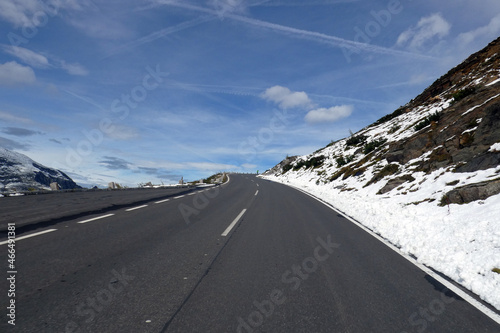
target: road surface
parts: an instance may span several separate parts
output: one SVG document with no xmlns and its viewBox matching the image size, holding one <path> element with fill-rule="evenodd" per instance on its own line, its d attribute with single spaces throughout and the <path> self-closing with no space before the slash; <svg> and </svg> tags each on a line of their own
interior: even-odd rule
<svg viewBox="0 0 500 333">
<path fill-rule="evenodd" d="M 15 327 L 9 324 L 6 309 L 0 326 L 1 332 L 380 332 L 500 332 L 498 324 L 372 236 L 322 203 L 297 190 L 250 175 L 231 175 L 229 183 L 179 196 L 65 221 L 17 235 L 15 246 L 15 297 L 7 297 L 10 284 L 5 279 L 1 286 L 1 305 L 5 310 L 14 299 Z M 0 243 L 1 258 L 7 278 L 7 244 Z"/>
</svg>

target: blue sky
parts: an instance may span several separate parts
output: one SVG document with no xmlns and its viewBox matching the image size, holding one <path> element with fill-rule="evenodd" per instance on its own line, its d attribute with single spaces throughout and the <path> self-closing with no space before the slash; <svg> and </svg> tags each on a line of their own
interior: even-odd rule
<svg viewBox="0 0 500 333">
<path fill-rule="evenodd" d="M 20 152 L 46 165 L 65 171 L 82 185 L 102 185 L 115 181 L 131 186 L 150 181 L 172 183 L 180 179 L 193 180 L 221 171 L 254 172 L 272 167 L 287 155 L 307 154 L 362 128 L 412 99 L 437 78 L 500 35 L 500 2 L 496 0 L 445 0 L 439 1 L 375 0 L 206 0 L 92 1 L 54 0 L 44 1 L 26 0 L 2 1 L 0 8 L 0 146 Z"/>
</svg>

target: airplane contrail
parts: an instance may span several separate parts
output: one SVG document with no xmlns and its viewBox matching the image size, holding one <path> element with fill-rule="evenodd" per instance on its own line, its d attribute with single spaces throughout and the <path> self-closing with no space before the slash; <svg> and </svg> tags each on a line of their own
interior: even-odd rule
<svg viewBox="0 0 500 333">
<path fill-rule="evenodd" d="M 222 18 L 227 18 L 244 23 L 273 31 L 287 34 L 298 38 L 310 40 L 336 47 L 345 48 L 354 52 L 360 50 L 374 53 L 414 57 L 418 58 L 435 59 L 430 56 L 392 49 L 375 45 L 353 41 L 338 37 L 317 32 L 300 29 L 269 22 L 251 18 L 228 12 L 225 12 Z M 219 16 L 222 14 L 215 10 L 190 4 L 173 1 L 163 0 L 156 1 L 160 5 L 172 6 Z"/>
</svg>

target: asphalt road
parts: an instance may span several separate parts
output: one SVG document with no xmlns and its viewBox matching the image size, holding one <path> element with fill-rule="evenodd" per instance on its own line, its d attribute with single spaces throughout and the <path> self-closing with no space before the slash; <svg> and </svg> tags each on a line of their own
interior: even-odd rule
<svg viewBox="0 0 500 333">
<path fill-rule="evenodd" d="M 66 191 L 50 192 L 43 194 L 26 195 L 15 197 L 8 197 L 0 198 L 0 233 L 6 231 L 8 223 L 15 222 L 17 227 L 23 227 L 27 230 L 35 229 L 43 225 L 53 224 L 65 219 L 81 217 L 93 212 L 96 213 L 104 212 L 111 209 L 126 208 L 134 204 L 168 197 L 191 191 L 195 187 L 191 186 L 182 186 L 184 187 L 162 188 L 148 188 L 113 190 L 88 190 Z"/>
<path fill-rule="evenodd" d="M 31 238 L 19 239 L 34 232 L 17 235 L 15 270 L 15 298 L 7 298 L 9 283 L 4 279 L 0 291 L 1 306 L 4 312 L 0 326 L 2 332 L 295 332 L 500 332 L 499 325 L 382 243 L 328 207 L 297 190 L 248 175 L 232 175 L 228 184 L 180 197 L 148 202 L 135 207 L 123 208 L 98 215 L 64 221 L 36 231 L 54 230 Z M 9 299 L 15 299 L 15 327 L 7 323 Z M 0 250 L 4 269 L 7 276 L 7 244 L 2 244 Z"/>
</svg>

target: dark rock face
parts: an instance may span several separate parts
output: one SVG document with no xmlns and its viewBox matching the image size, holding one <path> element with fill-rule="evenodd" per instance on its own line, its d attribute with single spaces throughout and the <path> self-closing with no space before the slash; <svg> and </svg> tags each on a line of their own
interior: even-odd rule
<svg viewBox="0 0 500 333">
<path fill-rule="evenodd" d="M 484 101 L 480 100 L 471 100 L 467 103 L 452 106 L 444 111 L 443 120 L 434 126 L 403 141 L 391 144 L 384 157 L 389 163 L 396 162 L 404 165 L 409 161 L 420 156 L 431 149 L 434 149 L 429 159 L 420 166 L 421 171 L 429 172 L 443 167 L 460 164 L 456 170 L 460 172 L 472 172 L 497 166 L 499 162 L 499 154 L 488 152 L 491 146 L 500 141 L 500 96 L 486 103 L 484 107 L 479 107 L 464 115 L 468 110 Z M 491 89 L 487 96 L 499 94 L 500 89 Z"/>
<path fill-rule="evenodd" d="M 69 189 L 82 188 L 76 184 L 72 179 L 62 172 L 58 175 L 53 173 L 48 175 L 46 172 L 39 171 L 41 172 L 35 172 L 34 180 L 39 183 L 50 187 L 50 183 L 54 182 L 58 183 L 61 189 Z"/>
<path fill-rule="evenodd" d="M 381 189 L 379 191 L 377 194 L 384 194 L 391 191 L 392 190 L 407 182 L 411 182 L 416 181 L 414 177 L 410 175 L 404 175 L 388 181 L 386 185 Z"/>
<path fill-rule="evenodd" d="M 297 156 L 292 156 L 286 158 L 278 164 L 271 169 L 270 169 L 263 173 L 263 175 L 278 174 L 282 174 L 288 171 L 290 169 L 287 167 L 291 167 L 291 163 L 295 161 L 297 158 Z"/>
<path fill-rule="evenodd" d="M 500 193 L 500 179 L 495 179 L 495 180 L 473 184 L 468 185 L 461 187 L 456 188 L 448 192 L 444 197 L 440 205 L 451 204 L 451 203 L 462 204 L 467 203 L 478 200 L 484 200 L 493 195 Z"/>
<path fill-rule="evenodd" d="M 500 56 L 498 53 L 500 42 L 500 38 L 498 38 L 493 41 L 486 47 L 478 52 L 471 55 L 463 62 L 454 68 L 437 80 L 422 93 L 413 100 L 413 103 L 417 105 L 422 105 L 436 96 L 441 94 L 455 85 L 459 84 L 468 85 L 471 81 L 466 78 L 474 71 L 481 71 L 485 72 L 485 69 L 490 66 L 495 65 L 495 62 L 499 60 Z"/>
</svg>

